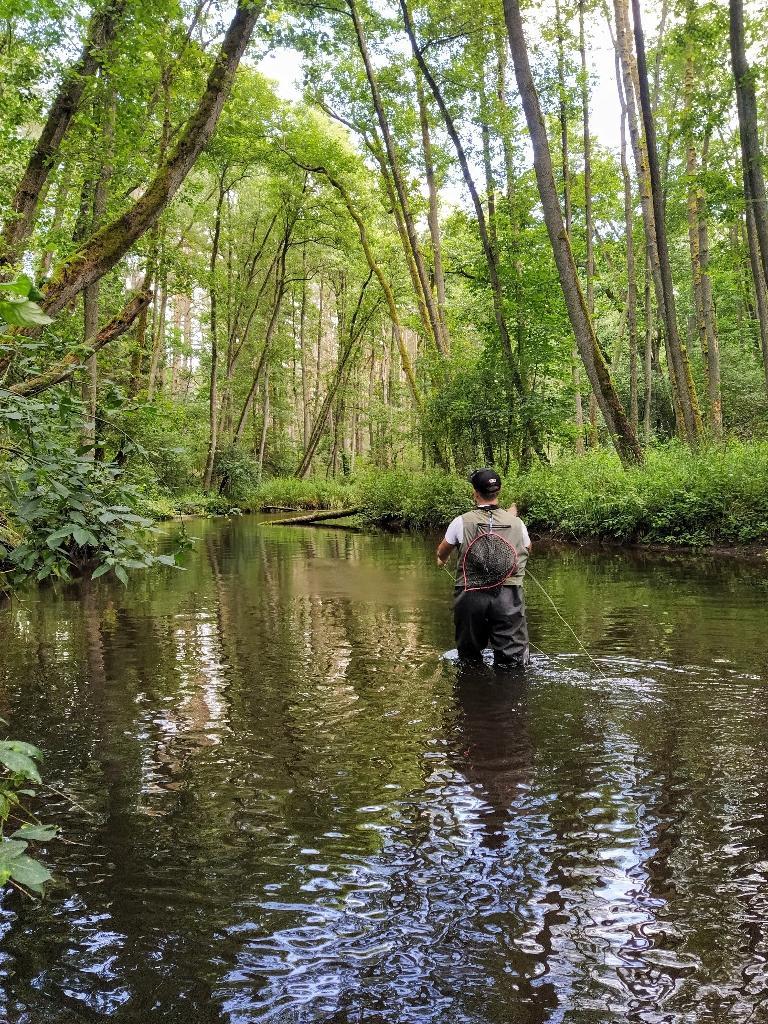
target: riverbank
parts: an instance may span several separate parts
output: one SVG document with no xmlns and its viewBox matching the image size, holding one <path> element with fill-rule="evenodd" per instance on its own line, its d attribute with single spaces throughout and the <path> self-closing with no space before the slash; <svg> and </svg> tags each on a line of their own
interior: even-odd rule
<svg viewBox="0 0 768 1024">
<path fill-rule="evenodd" d="M 550 466 L 537 465 L 524 473 L 508 473 L 502 493 L 502 504 L 515 501 L 532 534 L 570 541 L 665 547 L 755 547 L 768 542 L 768 442 L 731 442 L 694 451 L 673 444 L 649 451 L 645 465 L 625 470 L 612 453 L 597 450 L 580 457 L 565 457 Z M 147 511 L 159 519 L 181 515 L 218 515 L 236 511 L 306 511 L 360 507 L 362 523 L 386 529 L 437 530 L 470 506 L 471 490 L 462 476 L 433 471 L 390 470 L 364 473 L 341 481 L 272 478 L 257 489 L 232 498 L 199 494 L 148 499 Z"/>
</svg>

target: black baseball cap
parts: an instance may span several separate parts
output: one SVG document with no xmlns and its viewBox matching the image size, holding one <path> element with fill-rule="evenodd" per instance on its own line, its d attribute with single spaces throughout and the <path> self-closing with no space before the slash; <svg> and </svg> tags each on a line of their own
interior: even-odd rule
<svg viewBox="0 0 768 1024">
<path fill-rule="evenodd" d="M 469 481 L 477 491 L 482 493 L 497 492 L 501 489 L 502 483 L 500 476 L 494 469 L 488 468 L 482 468 L 473 471 L 469 477 Z"/>
</svg>

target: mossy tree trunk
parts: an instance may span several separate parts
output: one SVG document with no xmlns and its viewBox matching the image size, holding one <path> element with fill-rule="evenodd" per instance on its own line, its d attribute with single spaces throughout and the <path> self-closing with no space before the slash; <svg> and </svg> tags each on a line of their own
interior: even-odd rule
<svg viewBox="0 0 768 1024">
<path fill-rule="evenodd" d="M 226 33 L 219 53 L 209 74 L 205 90 L 197 106 L 182 131 L 174 149 L 158 170 L 141 197 L 123 214 L 88 238 L 81 247 L 56 273 L 46 292 L 43 308 L 51 317 L 69 304 L 83 289 L 107 273 L 156 220 L 178 190 L 211 136 L 231 87 L 237 67 L 248 43 L 263 5 L 241 0 Z"/>
<path fill-rule="evenodd" d="M 61 144 L 78 110 L 87 85 L 102 65 L 103 53 L 116 36 L 128 0 L 106 0 L 104 6 L 92 12 L 85 44 L 79 59 L 64 75 L 50 108 L 40 135 L 31 153 L 10 205 L 10 212 L 0 240 L 0 266 L 12 264 L 18 259 L 25 243 L 33 229 L 39 204 L 50 174 L 56 162 Z"/>
</svg>

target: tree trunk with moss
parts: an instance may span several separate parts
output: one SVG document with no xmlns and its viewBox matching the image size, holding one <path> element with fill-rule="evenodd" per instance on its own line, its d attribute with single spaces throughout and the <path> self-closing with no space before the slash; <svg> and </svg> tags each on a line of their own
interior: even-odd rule
<svg viewBox="0 0 768 1024">
<path fill-rule="evenodd" d="M 104 51 L 115 38 L 126 6 L 126 0 L 107 0 L 103 8 L 92 13 L 84 48 L 77 62 L 65 73 L 49 111 L 41 133 L 33 149 L 10 205 L 10 211 L 0 242 L 0 266 L 12 264 L 19 258 L 23 246 L 33 229 L 40 200 L 58 155 L 60 146 L 79 108 L 85 88 L 101 66 Z"/>
<path fill-rule="evenodd" d="M 7 389 L 10 393 L 29 397 L 37 395 L 69 378 L 75 371 L 81 368 L 84 362 L 127 331 L 152 300 L 152 292 L 142 291 L 128 302 L 122 311 L 98 332 L 85 352 L 79 351 L 67 354 L 39 375 L 13 384 Z"/>
<path fill-rule="evenodd" d="M 44 309 L 51 317 L 66 306 L 88 285 L 104 276 L 116 264 L 155 221 L 175 195 L 211 136 L 231 88 L 235 73 L 250 38 L 263 5 L 256 6 L 246 0 L 240 0 L 206 84 L 205 90 L 195 110 L 187 122 L 172 153 L 164 162 L 142 196 L 121 216 L 92 235 L 83 245 L 56 273 L 45 294 Z"/>
</svg>

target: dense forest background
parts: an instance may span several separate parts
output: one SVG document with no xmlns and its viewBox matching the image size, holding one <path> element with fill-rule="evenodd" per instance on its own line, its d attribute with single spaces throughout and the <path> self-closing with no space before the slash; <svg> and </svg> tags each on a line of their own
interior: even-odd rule
<svg viewBox="0 0 768 1024">
<path fill-rule="evenodd" d="M 259 505 L 253 497 L 270 477 L 314 480 L 313 503 L 348 504 L 341 491 L 316 480 L 361 481 L 370 502 L 386 506 L 416 470 L 464 473 L 472 465 L 493 464 L 522 482 L 564 465 L 584 507 L 619 472 L 636 481 L 667 472 L 669 494 L 690 490 L 678 466 L 707 466 L 715 489 L 740 473 L 740 507 L 749 518 L 759 481 L 768 482 L 768 218 L 764 155 L 768 149 L 768 36 L 762 2 L 548 0 L 520 7 L 514 0 L 295 3 L 109 0 L 87 7 L 54 0 L 6 0 L 0 14 L 0 319 L 0 533 L 6 577 L 66 575 L 85 564 L 118 574 L 155 561 L 141 536 L 153 513 Z M 288 101 L 257 67 L 273 51 L 300 64 L 303 96 Z M 607 71 L 593 41 L 612 41 L 618 124 L 610 131 L 592 93 Z M 752 539 L 768 529 L 768 506 L 760 517 L 735 539 Z M 298 488 L 287 484 L 269 500 L 301 503 Z M 638 533 L 624 513 L 615 535 Z"/>
</svg>

